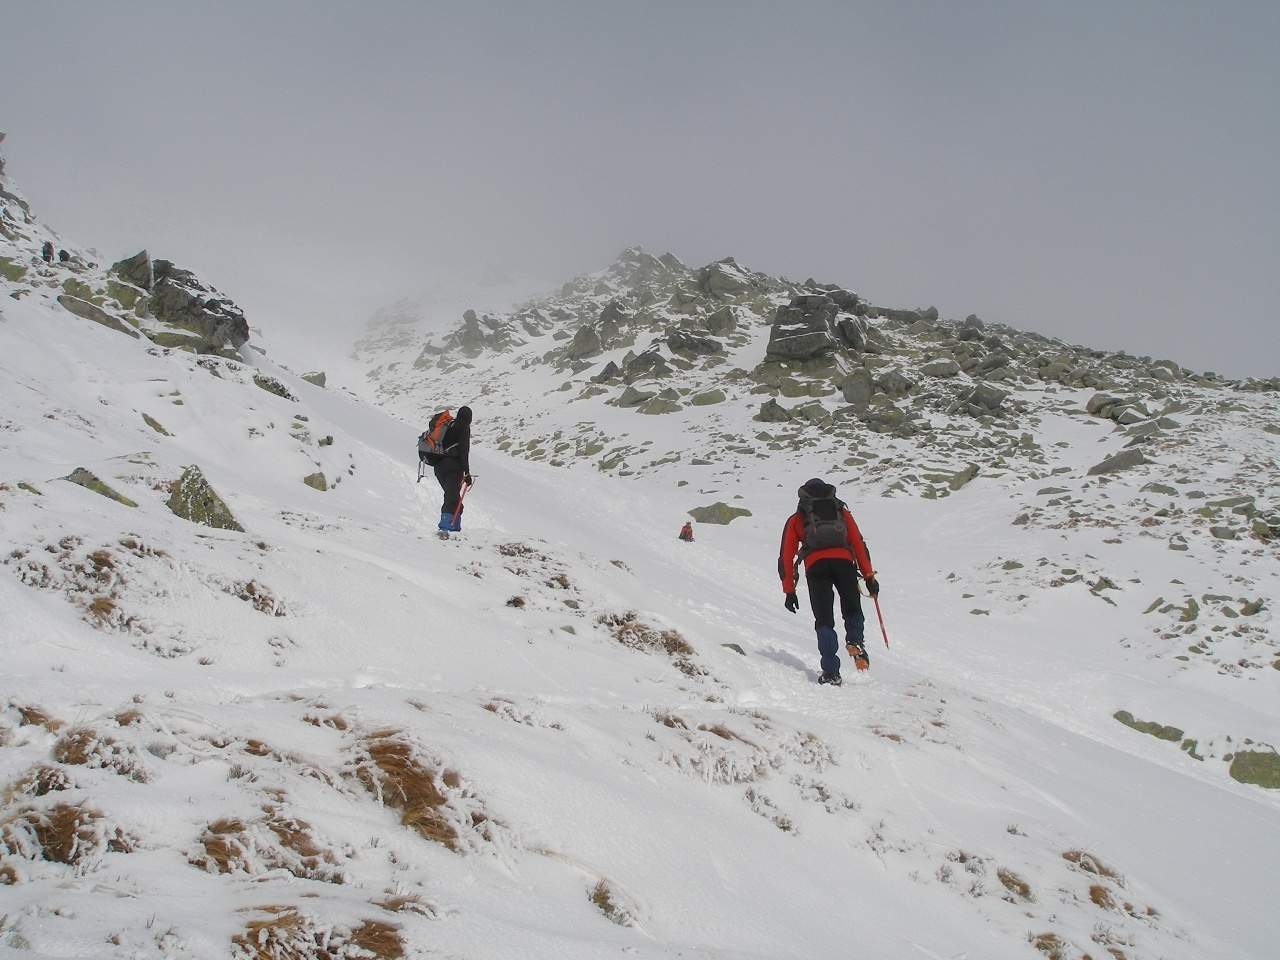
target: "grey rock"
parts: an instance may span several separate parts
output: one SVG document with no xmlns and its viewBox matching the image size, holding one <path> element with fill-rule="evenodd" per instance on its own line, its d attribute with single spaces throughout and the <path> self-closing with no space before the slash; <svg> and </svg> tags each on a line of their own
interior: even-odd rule
<svg viewBox="0 0 1280 960">
<path fill-rule="evenodd" d="M 146 249 L 131 257 L 117 262 L 111 266 L 109 272 L 114 273 L 130 284 L 148 291 L 152 289 L 153 281 L 152 264 Z"/>
<path fill-rule="evenodd" d="M 139 505 L 116 491 L 85 468 L 79 467 L 63 479 L 67 480 L 126 506 L 135 508 Z"/>
<path fill-rule="evenodd" d="M 966 398 L 967 403 L 987 411 L 994 412 L 999 411 L 1003 402 L 1009 395 L 1008 391 L 983 383 L 975 384 L 973 389 Z"/>
<path fill-rule="evenodd" d="M 247 321 L 239 307 L 216 291 L 201 284 L 191 272 L 178 268 L 167 260 L 152 261 L 153 287 L 148 306 L 153 317 L 165 325 L 189 331 L 210 345 L 210 351 L 233 353 L 250 339 Z"/>
<path fill-rule="evenodd" d="M 752 419 L 756 421 L 781 423 L 793 420 L 792 412 L 779 404 L 775 399 L 770 399 L 761 405 L 759 413 Z"/>
<path fill-rule="evenodd" d="M 1092 415 L 1100 415 L 1105 408 L 1114 406 L 1120 402 L 1119 398 L 1106 393 L 1096 393 L 1086 404 L 1086 412 Z"/>
<path fill-rule="evenodd" d="M 307 373 L 302 375 L 301 379 L 322 388 L 325 387 L 327 381 L 326 374 L 321 371 Z"/>
<path fill-rule="evenodd" d="M 1122 451 L 1106 459 L 1092 467 L 1088 471 L 1088 475 L 1092 476 L 1109 474 L 1150 462 L 1146 458 L 1140 449 L 1132 448 Z"/>
<path fill-rule="evenodd" d="M 571 343 L 567 348 L 568 356 L 573 359 L 582 359 L 599 354 L 602 349 L 602 343 L 598 332 L 592 325 L 584 325 L 576 332 Z"/>
<path fill-rule="evenodd" d="M 210 486 L 197 465 L 192 465 L 186 469 L 179 479 L 173 484 L 167 506 L 176 516 L 189 521 L 219 529 L 243 531 L 242 527 L 234 517 L 226 503 Z"/>
<path fill-rule="evenodd" d="M 717 502 L 709 506 L 697 507 L 687 512 L 696 522 L 725 525 L 740 516 L 752 516 L 751 511 L 744 508 L 734 507 L 722 502 Z"/>
<path fill-rule="evenodd" d="M 915 382 L 905 375 L 899 368 L 893 367 L 881 374 L 875 381 L 877 387 L 887 395 L 893 397 L 902 396 L 908 393 L 915 386 Z"/>
<path fill-rule="evenodd" d="M 656 396 L 656 391 L 651 391 L 639 390 L 632 386 L 628 385 L 618 399 L 616 405 L 624 408 L 635 407 Z"/>
<path fill-rule="evenodd" d="M 681 404 L 671 399 L 661 396 L 656 396 L 642 403 L 636 408 L 639 413 L 651 415 L 658 415 L 676 412 L 684 408 Z"/>
<path fill-rule="evenodd" d="M 57 297 L 57 302 L 72 314 L 126 334 L 136 339 L 140 338 L 140 334 L 120 320 L 93 304 L 79 298 L 64 294 Z"/>
<path fill-rule="evenodd" d="M 949 489 L 953 491 L 957 491 L 971 481 L 979 472 L 980 468 L 978 464 L 971 464 L 964 469 L 952 475 L 948 482 Z"/>
<path fill-rule="evenodd" d="M 691 405 L 698 406 L 712 405 L 724 402 L 726 398 L 724 391 L 719 389 L 714 389 L 694 395 L 690 400 Z"/>
<path fill-rule="evenodd" d="M 714 335 L 723 336 L 735 330 L 737 326 L 737 320 L 733 308 L 726 304 L 707 317 L 705 321 L 708 330 Z"/>
<path fill-rule="evenodd" d="M 672 353 L 690 360 L 723 352 L 723 345 L 715 339 L 699 337 L 678 330 L 671 333 L 667 339 L 667 344 Z"/>
<path fill-rule="evenodd" d="M 869 405 L 874 389 L 873 375 L 869 370 L 859 369 L 852 372 L 841 384 L 841 391 L 845 402 L 851 405 L 858 411 L 865 411 Z"/>
<path fill-rule="evenodd" d="M 928 377 L 943 378 L 954 377 L 961 372 L 960 365 L 954 360 L 942 358 L 931 361 L 923 365 L 920 369 L 921 374 Z"/>
</svg>

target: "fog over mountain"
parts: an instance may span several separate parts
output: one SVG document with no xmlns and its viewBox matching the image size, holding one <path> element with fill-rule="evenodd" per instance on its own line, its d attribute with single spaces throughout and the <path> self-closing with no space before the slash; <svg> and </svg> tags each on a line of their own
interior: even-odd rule
<svg viewBox="0 0 1280 960">
<path fill-rule="evenodd" d="M 427 290 L 510 280 L 545 292 L 637 245 L 701 265 L 728 255 L 772 276 L 814 277 L 902 307 L 936 305 L 945 318 L 971 314 L 1094 347 L 1150 355 L 1230 376 L 1273 376 L 1280 368 L 1280 339 L 1273 334 L 1280 256 L 1279 12 L 1274 4 L 879 5 L 649 4 L 179 5 L 3 2 L 0 112 L 11 170 L 47 219 L 112 262 L 147 246 L 210 275 L 251 317 L 307 350 L 330 336 L 349 344 L 371 310 Z"/>
</svg>

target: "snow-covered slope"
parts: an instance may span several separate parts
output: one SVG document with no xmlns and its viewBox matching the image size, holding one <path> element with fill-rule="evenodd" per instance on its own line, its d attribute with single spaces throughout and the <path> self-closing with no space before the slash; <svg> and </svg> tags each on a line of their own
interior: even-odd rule
<svg viewBox="0 0 1280 960">
<path fill-rule="evenodd" d="M 969 482 L 928 479 L 915 433 L 860 431 L 857 456 L 826 435 L 790 426 L 746 449 L 762 396 L 650 416 L 553 389 L 553 367 L 483 350 L 447 374 L 404 366 L 401 418 L 299 379 L 247 346 L 236 359 L 166 348 L 69 314 L 49 293 L 0 299 L 0 660 L 0 949 L 17 957 L 492 957 L 1270 957 L 1278 935 L 1273 861 L 1280 848 L 1279 795 L 1247 780 L 1273 777 L 1280 681 L 1272 616 L 1277 548 L 1262 536 L 1274 488 L 1276 406 L 1272 395 L 1187 382 L 1181 422 L 1145 448 L 1154 462 L 1100 478 L 1085 471 L 1131 438 L 1080 408 L 1093 392 L 1038 386 L 1011 417 L 1035 426 L 1033 454 L 997 450 Z M 872 671 L 835 690 L 817 686 L 811 626 L 783 611 L 774 568 L 778 535 L 800 482 L 817 473 L 840 483 L 873 549 L 891 647 L 884 648 L 871 609 Z M 414 481 L 413 438 L 437 398 L 476 407 L 475 485 L 459 538 L 435 538 L 439 488 Z M 195 464 L 244 530 L 194 524 L 170 511 L 174 483 Z M 719 501 L 751 511 L 726 526 L 699 524 L 693 545 L 674 537 L 688 509 Z M 594 453 L 556 467 L 556 444 L 592 437 L 629 451 L 605 471 Z M 969 417 L 965 454 L 1006 427 Z M 133 506 L 66 480 L 81 467 Z M 1247 485 L 1252 513 L 1212 504 Z M 764 324 L 734 349 L 763 351 Z"/>
</svg>

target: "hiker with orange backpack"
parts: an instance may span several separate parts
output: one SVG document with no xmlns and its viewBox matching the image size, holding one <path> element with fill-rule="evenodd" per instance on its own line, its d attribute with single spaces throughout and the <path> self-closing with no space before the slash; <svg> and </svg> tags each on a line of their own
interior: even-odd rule
<svg viewBox="0 0 1280 960">
<path fill-rule="evenodd" d="M 432 418 L 427 429 L 419 439 L 419 455 L 422 462 L 432 466 L 443 493 L 443 500 L 438 528 L 441 532 L 459 531 L 465 490 L 473 483 L 469 468 L 470 429 L 473 411 L 467 406 L 461 406 L 455 418 L 447 409 Z"/>
<path fill-rule="evenodd" d="M 861 574 L 870 596 L 876 599 L 879 588 L 865 542 L 845 504 L 836 497 L 836 488 L 815 477 L 798 490 L 799 500 L 796 511 L 787 521 L 784 529 L 778 565 L 787 610 L 794 614 L 800 605 L 796 592 L 797 567 L 802 560 L 821 658 L 822 673 L 818 683 L 841 685 L 838 635 L 835 630 L 834 595 L 838 593 L 844 622 L 846 650 L 859 671 L 869 669 L 869 661 L 864 642 L 865 619 L 861 607 L 858 579 Z"/>
</svg>

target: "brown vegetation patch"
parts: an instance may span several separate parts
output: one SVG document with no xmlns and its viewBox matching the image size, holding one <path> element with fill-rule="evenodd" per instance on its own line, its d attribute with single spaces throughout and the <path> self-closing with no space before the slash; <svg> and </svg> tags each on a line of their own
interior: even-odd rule
<svg viewBox="0 0 1280 960">
<path fill-rule="evenodd" d="M 1121 875 L 1105 865 L 1092 854 L 1082 850 L 1069 850 L 1062 854 L 1063 858 L 1075 865 L 1085 872 L 1110 879 L 1121 880 Z"/>
<path fill-rule="evenodd" d="M 590 899 L 610 921 L 621 926 L 630 926 L 634 925 L 634 919 L 621 901 L 618 894 L 605 879 L 600 879 L 590 893 Z"/>
<path fill-rule="evenodd" d="M 390 894 L 380 901 L 375 901 L 375 904 L 390 913 L 414 913 L 433 919 L 438 916 L 438 909 L 435 904 L 423 898 L 417 894 Z"/>
<path fill-rule="evenodd" d="M 233 938 L 235 957 L 251 960 L 390 960 L 404 956 L 404 944 L 398 927 L 377 920 L 365 920 L 356 928 L 330 927 L 292 907 L 271 906 L 259 908 L 268 917 L 249 921 L 244 932 Z"/>
<path fill-rule="evenodd" d="M 399 811 L 402 823 L 425 839 L 442 844 L 454 852 L 463 852 L 465 832 L 489 841 L 489 819 L 463 785 L 461 776 L 455 771 L 443 769 L 439 762 L 427 756 L 421 748 L 395 731 L 385 730 L 369 734 L 359 745 L 360 756 L 351 775 L 377 796 L 383 805 Z"/>
<path fill-rule="evenodd" d="M 1103 886 L 1098 884 L 1094 884 L 1089 887 L 1089 898 L 1095 905 L 1102 909 L 1109 911 L 1117 911 L 1117 906 L 1109 891 Z"/>
<path fill-rule="evenodd" d="M 517 595 L 510 598 L 505 602 L 507 606 L 519 609 L 523 609 L 526 604 L 525 598 Z"/>
<path fill-rule="evenodd" d="M 144 718 L 143 713 L 135 708 L 129 708 L 115 715 L 116 723 L 123 728 L 141 722 Z"/>
<path fill-rule="evenodd" d="M 58 804 L 46 810 L 28 807 L 19 810 L 0 824 L 0 854 L 13 855 L 31 860 L 42 859 L 52 862 L 74 865 L 87 858 L 99 855 L 102 851 L 131 852 L 134 843 L 121 830 L 110 828 L 102 814 L 85 808 L 83 804 Z"/>
<path fill-rule="evenodd" d="M 997 876 L 1004 888 L 1012 895 L 1027 902 L 1033 900 L 1030 884 L 1012 870 L 1003 867 L 997 869 Z"/>
<path fill-rule="evenodd" d="M 671 658 L 675 666 L 690 677 L 706 675 L 707 670 L 696 663 L 694 648 L 674 629 L 660 630 L 640 620 L 635 610 L 621 614 L 601 614 L 595 622 L 606 629 L 614 639 L 631 649 L 647 653 L 662 653 Z"/>
<path fill-rule="evenodd" d="M 1047 960 L 1067 960 L 1067 950 L 1070 944 L 1054 933 L 1042 933 L 1031 937 L 1032 946 L 1046 956 Z"/>
<path fill-rule="evenodd" d="M 74 785 L 71 779 L 64 770 L 47 764 L 41 764 L 30 771 L 16 782 L 8 794 L 6 802 L 18 794 L 32 797 L 39 797 L 72 788 Z"/>
<path fill-rule="evenodd" d="M 0 864 L 0 885 L 13 885 L 19 883 L 19 877 L 17 871 L 12 865 L 6 864 Z"/>
<path fill-rule="evenodd" d="M 139 783 L 146 783 L 149 778 L 147 771 L 130 747 L 88 726 L 70 728 L 55 744 L 51 753 L 55 761 L 70 765 L 78 765 L 109 770 Z"/>
<path fill-rule="evenodd" d="M 503 556 L 537 560 L 544 562 L 548 562 L 550 558 L 527 544 L 515 542 L 498 545 L 497 550 Z"/>
<path fill-rule="evenodd" d="M 10 700 L 10 706 L 17 710 L 20 716 L 19 726 L 31 725 L 36 726 L 42 726 L 54 733 L 63 726 L 62 722 L 54 719 L 49 715 L 37 707 L 21 705 Z"/>
<path fill-rule="evenodd" d="M 273 617 L 286 617 L 288 612 L 283 602 L 273 595 L 269 589 L 252 580 L 247 582 L 235 582 L 222 588 L 227 593 L 249 603 L 258 611 Z"/>
<path fill-rule="evenodd" d="M 282 815 L 275 807 L 263 806 L 264 817 L 247 822 L 237 818 L 222 818 L 209 824 L 199 840 L 204 853 L 188 856 L 189 862 L 212 873 L 257 875 L 274 870 L 284 870 L 298 878 L 337 883 L 342 883 L 344 879 L 333 853 L 321 846 L 312 835 L 309 823 Z"/>
</svg>

